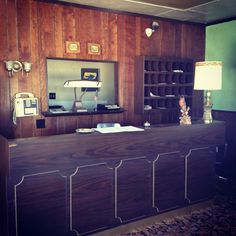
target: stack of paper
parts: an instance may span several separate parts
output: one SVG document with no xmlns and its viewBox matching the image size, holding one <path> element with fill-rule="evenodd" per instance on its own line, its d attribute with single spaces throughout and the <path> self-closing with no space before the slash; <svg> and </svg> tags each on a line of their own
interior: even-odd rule
<svg viewBox="0 0 236 236">
<path fill-rule="evenodd" d="M 125 132 L 129 132 L 144 131 L 144 129 L 139 128 L 132 126 L 122 126 L 118 127 L 113 127 L 97 128 L 93 129 L 99 132 L 104 134 L 107 133 L 112 133 Z"/>
</svg>

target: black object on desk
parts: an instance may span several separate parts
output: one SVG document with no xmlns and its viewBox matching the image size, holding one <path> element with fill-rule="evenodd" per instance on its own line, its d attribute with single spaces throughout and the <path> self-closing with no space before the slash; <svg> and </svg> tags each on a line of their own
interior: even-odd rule
<svg viewBox="0 0 236 236">
<path fill-rule="evenodd" d="M 121 108 L 119 106 L 115 104 L 116 105 L 104 104 L 97 104 L 97 109 L 100 110 L 118 110 Z"/>
</svg>

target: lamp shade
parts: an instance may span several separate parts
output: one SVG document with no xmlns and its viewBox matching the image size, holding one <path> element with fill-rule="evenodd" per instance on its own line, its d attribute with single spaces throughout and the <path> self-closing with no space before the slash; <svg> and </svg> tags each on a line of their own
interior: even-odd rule
<svg viewBox="0 0 236 236">
<path fill-rule="evenodd" d="M 222 87 L 222 62 L 220 61 L 204 61 L 200 62 L 196 62 L 195 67 L 195 73 L 194 86 L 194 90 L 220 90 Z"/>
<path fill-rule="evenodd" d="M 79 80 L 78 80 L 68 80 L 64 82 L 64 87 L 70 87 L 77 88 L 75 87 L 84 88 L 100 88 L 102 84 L 102 82 L 96 81 Z"/>
</svg>

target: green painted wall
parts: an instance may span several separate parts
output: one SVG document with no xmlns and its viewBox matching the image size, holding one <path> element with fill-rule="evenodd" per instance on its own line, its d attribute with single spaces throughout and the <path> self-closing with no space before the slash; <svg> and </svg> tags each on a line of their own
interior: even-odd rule
<svg viewBox="0 0 236 236">
<path fill-rule="evenodd" d="M 205 60 L 218 60 L 223 61 L 223 71 L 222 90 L 218 91 L 213 91 L 212 94 L 213 109 L 218 110 L 232 111 L 236 111 L 236 20 L 228 22 L 214 25 L 206 27 L 206 53 Z"/>
</svg>

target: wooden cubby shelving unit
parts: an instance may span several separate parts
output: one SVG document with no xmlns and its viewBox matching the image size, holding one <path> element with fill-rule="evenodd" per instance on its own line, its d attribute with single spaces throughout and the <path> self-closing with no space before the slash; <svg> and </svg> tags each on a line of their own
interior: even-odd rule
<svg viewBox="0 0 236 236">
<path fill-rule="evenodd" d="M 193 92 L 194 76 L 194 64 L 193 60 L 189 59 L 177 58 L 164 58 L 145 56 L 140 56 L 136 58 L 136 69 L 135 98 L 135 110 L 137 114 L 143 114 L 147 112 L 176 112 L 179 108 L 178 106 L 179 96 L 184 95 L 187 105 L 191 107 L 192 103 Z M 151 106 L 152 110 L 145 110 L 145 105 Z"/>
</svg>

